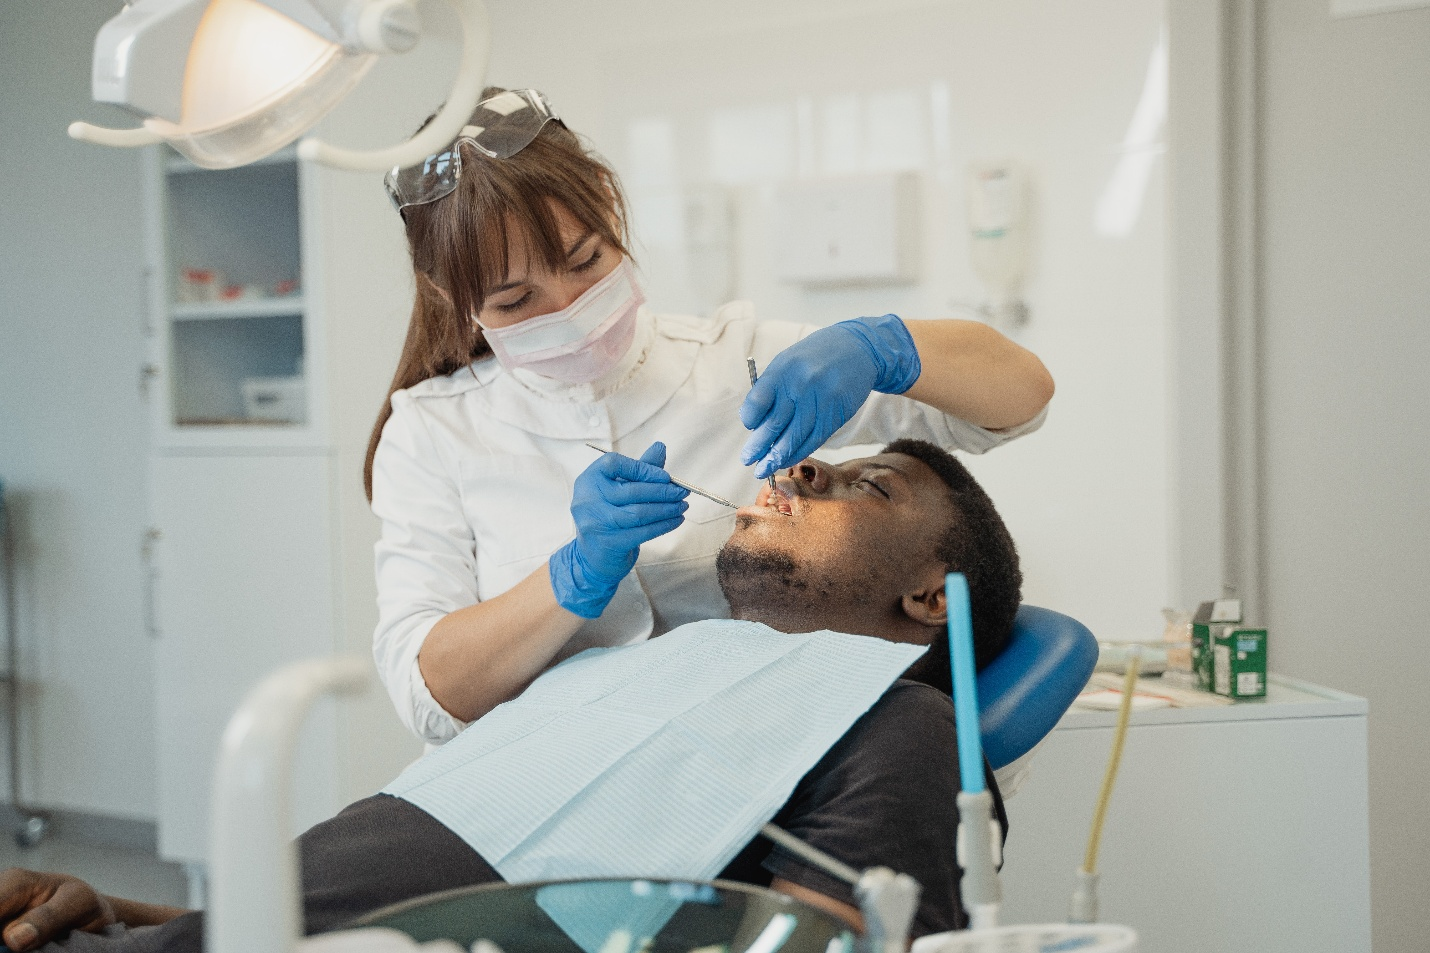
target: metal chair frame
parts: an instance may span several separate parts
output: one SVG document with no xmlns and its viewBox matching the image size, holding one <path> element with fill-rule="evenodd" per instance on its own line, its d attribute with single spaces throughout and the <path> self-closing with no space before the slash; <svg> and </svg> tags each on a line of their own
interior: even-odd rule
<svg viewBox="0 0 1430 953">
<path fill-rule="evenodd" d="M 18 818 L 14 833 L 15 842 L 23 849 L 33 848 L 46 838 L 51 829 L 51 818 L 45 813 L 26 807 L 22 793 L 22 763 L 20 747 L 21 691 L 18 609 L 15 576 L 15 550 L 13 505 L 8 498 L 4 483 L 0 480 L 0 584 L 4 591 L 5 646 L 6 666 L 0 680 L 6 695 L 7 719 L 7 749 L 10 779 L 11 806 Z"/>
</svg>

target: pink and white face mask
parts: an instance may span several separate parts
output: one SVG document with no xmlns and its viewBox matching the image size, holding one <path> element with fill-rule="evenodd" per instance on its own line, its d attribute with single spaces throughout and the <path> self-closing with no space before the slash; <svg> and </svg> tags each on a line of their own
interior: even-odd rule
<svg viewBox="0 0 1430 953">
<path fill-rule="evenodd" d="M 634 339 L 637 310 L 645 300 L 628 259 L 623 259 L 621 263 L 563 310 L 530 318 L 506 328 L 490 328 L 477 321 L 499 362 L 508 370 L 523 368 L 540 375 L 568 383 L 587 383 L 598 379 L 614 368 L 629 350 Z"/>
</svg>

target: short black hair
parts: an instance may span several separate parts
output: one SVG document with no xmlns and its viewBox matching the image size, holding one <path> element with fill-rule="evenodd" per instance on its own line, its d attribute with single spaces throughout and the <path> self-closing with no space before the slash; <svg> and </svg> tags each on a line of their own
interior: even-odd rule
<svg viewBox="0 0 1430 953">
<path fill-rule="evenodd" d="M 1014 619 L 1021 601 L 1022 576 L 1016 546 L 1004 522 L 985 491 L 958 459 L 942 448 L 923 440 L 899 439 L 885 446 L 881 453 L 905 455 L 921 461 L 935 473 L 948 490 L 953 513 L 935 546 L 935 555 L 946 566 L 946 572 L 960 572 L 966 577 L 969 589 L 976 665 L 980 670 L 1003 651 L 1011 637 Z M 928 655 L 907 676 L 927 682 L 948 694 L 951 690 L 948 638 L 933 638 Z"/>
</svg>

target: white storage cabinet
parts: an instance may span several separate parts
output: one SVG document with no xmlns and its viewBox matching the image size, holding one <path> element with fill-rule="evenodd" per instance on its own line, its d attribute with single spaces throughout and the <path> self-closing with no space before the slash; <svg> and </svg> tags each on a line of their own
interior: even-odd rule
<svg viewBox="0 0 1430 953">
<path fill-rule="evenodd" d="M 1152 710 L 1134 713 L 1099 855 L 1101 919 L 1135 927 L 1144 953 L 1369 953 L 1370 933 L 1367 762 L 1367 703 L 1362 699 L 1273 674 L 1266 700 L 1213 708 Z M 1065 921 L 1076 869 L 1080 866 L 1117 715 L 1072 710 L 1038 749 L 1027 782 L 1007 804 L 1009 830 L 1002 876 L 1005 924 Z"/>
<path fill-rule="evenodd" d="M 150 625 L 155 641 L 159 852 L 201 870 L 207 851 L 211 771 L 223 727 L 242 697 L 261 677 L 287 662 L 342 651 L 368 653 L 374 617 L 370 552 L 377 528 L 361 497 L 360 471 L 366 434 L 390 378 L 404 321 L 405 261 L 323 258 L 343 245 L 328 234 L 347 223 L 344 210 L 325 210 L 321 195 L 330 172 L 306 168 L 290 152 L 239 170 L 204 171 L 165 151 L 152 150 L 147 167 L 153 356 L 148 375 L 154 423 L 151 481 Z M 321 704 L 302 739 L 294 805 L 297 831 L 377 788 L 419 749 L 398 724 L 380 688 L 359 703 Z M 390 286 L 369 308 L 347 307 L 340 336 L 327 333 L 328 307 L 336 296 L 324 280 L 348 284 L 361 296 L 364 281 L 386 280 Z M 221 273 L 229 296 L 185 279 L 185 269 Z M 364 352 L 344 345 L 350 338 L 372 342 Z M 327 189 L 342 195 L 344 182 Z"/>
</svg>

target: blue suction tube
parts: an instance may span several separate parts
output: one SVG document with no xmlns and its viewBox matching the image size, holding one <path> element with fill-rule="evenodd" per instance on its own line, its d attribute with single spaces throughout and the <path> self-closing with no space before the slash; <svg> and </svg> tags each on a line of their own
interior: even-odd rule
<svg viewBox="0 0 1430 953">
<path fill-rule="evenodd" d="M 953 695 L 962 792 L 957 797 L 959 820 L 957 852 L 959 864 L 963 869 L 959 885 L 960 895 L 972 929 L 983 930 L 996 928 L 1001 895 L 996 856 L 1001 850 L 1001 835 L 993 814 L 993 799 L 985 782 L 969 593 L 966 578 L 957 572 L 946 575 L 945 588 Z"/>
<path fill-rule="evenodd" d="M 986 791 L 983 762 L 969 593 L 966 578 L 960 573 L 949 573 L 946 577 L 945 588 L 953 693 L 962 791 L 968 794 L 978 794 Z"/>
</svg>

